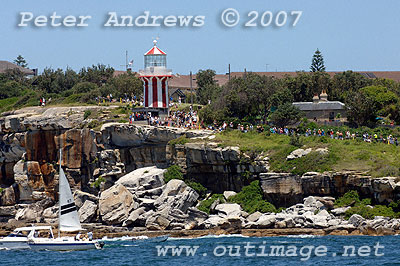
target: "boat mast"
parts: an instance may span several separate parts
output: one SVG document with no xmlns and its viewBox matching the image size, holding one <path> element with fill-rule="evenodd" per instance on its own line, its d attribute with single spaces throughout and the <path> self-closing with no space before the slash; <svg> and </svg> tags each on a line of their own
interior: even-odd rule
<svg viewBox="0 0 400 266">
<path fill-rule="evenodd" d="M 60 156 L 59 167 L 59 193 L 58 191 L 59 197 L 59 215 L 58 224 L 59 222 L 58 229 L 58 238 L 60 238 L 61 227 L 61 223 L 60 219 L 61 211 L 60 194 L 60 182 L 61 168 L 62 156 L 61 141 L 61 137 L 60 139 L 60 147 L 59 151 L 60 155 L 58 156 Z"/>
</svg>

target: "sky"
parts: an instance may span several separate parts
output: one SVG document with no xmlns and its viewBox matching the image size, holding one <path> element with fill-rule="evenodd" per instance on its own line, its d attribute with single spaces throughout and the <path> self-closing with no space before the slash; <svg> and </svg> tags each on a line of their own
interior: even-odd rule
<svg viewBox="0 0 400 266">
<path fill-rule="evenodd" d="M 229 63 L 232 71 L 286 71 L 309 70 L 313 53 L 318 48 L 323 54 L 327 71 L 375 71 L 400 70 L 400 17 L 398 13 L 400 6 L 400 0 L 337 0 L 333 1 L 313 0 L 207 0 L 200 1 L 176 0 L 116 0 L 112 1 L 102 0 L 34 0 L 2 0 L 0 14 L 0 60 L 12 61 L 20 54 L 26 58 L 30 68 L 38 68 L 40 73 L 45 67 L 79 70 L 84 67 L 100 63 L 111 66 L 118 70 L 125 70 L 125 51 L 128 51 L 129 61 L 134 59 L 133 70 L 143 69 L 143 54 L 152 47 L 153 38 L 158 38 L 158 47 L 167 53 L 168 66 L 174 73 L 187 74 L 191 71 L 196 72 L 200 69 L 213 69 L 218 73 L 227 73 Z M 105 27 L 109 12 L 116 12 L 117 16 L 129 15 L 135 19 L 146 11 L 150 11 L 150 16 L 204 16 L 204 25 L 200 27 L 168 27 L 164 26 L 150 27 Z M 50 25 L 42 27 L 34 26 L 33 19 L 23 27 L 17 26 L 21 21 L 20 12 L 32 12 L 35 17 L 42 15 L 49 16 L 54 12 L 62 16 L 91 16 L 87 27 L 54 27 Z M 221 20 L 221 13 L 228 8 L 234 8 L 240 15 L 239 23 L 233 27 L 226 27 Z M 276 17 L 281 10 L 288 14 L 287 23 L 280 27 L 274 26 Z M 266 11 L 271 11 L 273 18 L 270 26 L 265 27 L 261 26 L 261 16 Z M 250 11 L 257 11 L 256 27 L 247 27 L 243 26 L 255 15 L 247 16 Z M 292 26 L 293 17 L 289 14 L 293 11 L 303 11 L 296 26 Z M 268 20 L 267 14 L 263 19 Z"/>
</svg>

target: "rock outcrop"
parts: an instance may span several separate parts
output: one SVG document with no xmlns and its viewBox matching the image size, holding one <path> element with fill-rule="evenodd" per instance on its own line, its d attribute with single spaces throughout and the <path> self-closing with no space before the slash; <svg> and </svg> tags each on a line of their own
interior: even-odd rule
<svg viewBox="0 0 400 266">
<path fill-rule="evenodd" d="M 209 189 L 217 193 L 222 193 L 229 190 L 236 191 L 240 191 L 243 186 L 247 185 L 252 181 L 258 178 L 260 173 L 268 172 L 269 168 L 269 158 L 265 155 L 261 154 L 253 158 L 240 151 L 239 147 L 226 147 L 224 148 L 218 147 L 217 143 L 188 143 L 183 145 L 179 144 L 167 146 L 167 158 L 169 163 L 178 165 L 193 179 L 201 183 Z"/>
<path fill-rule="evenodd" d="M 302 199 L 308 196 L 324 196 L 339 197 L 351 190 L 356 190 L 362 198 L 371 198 L 374 203 L 389 203 L 393 200 L 399 199 L 400 185 L 396 177 L 390 177 L 374 178 L 349 172 L 340 173 L 335 171 L 334 173 L 328 172 L 324 173 L 308 172 L 301 176 L 285 173 L 260 173 L 261 186 L 267 200 L 278 206 L 289 206 L 302 201 Z"/>
</svg>

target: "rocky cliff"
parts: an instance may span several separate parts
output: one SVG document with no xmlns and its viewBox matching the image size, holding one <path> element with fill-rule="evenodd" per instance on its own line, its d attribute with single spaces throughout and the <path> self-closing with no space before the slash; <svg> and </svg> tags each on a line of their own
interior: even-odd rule
<svg viewBox="0 0 400 266">
<path fill-rule="evenodd" d="M 248 216 L 236 205 L 222 205 L 215 209 L 215 214 L 210 216 L 196 209 L 199 195 L 182 181 L 174 179 L 165 185 L 163 178 L 164 168 L 173 164 L 181 166 L 187 179 L 196 181 L 215 193 L 240 190 L 254 180 L 259 180 L 266 199 L 277 206 L 297 206 L 301 209 L 305 197 L 318 196 L 321 202 L 327 202 L 322 197 L 338 197 L 350 190 L 357 190 L 361 197 L 372 198 L 373 203 L 386 203 L 400 198 L 400 184 L 396 177 L 374 178 L 358 173 L 307 173 L 301 176 L 285 173 L 269 173 L 269 158 L 264 154 L 247 154 L 236 147 L 221 147 L 210 131 L 206 131 L 116 123 L 105 123 L 97 131 L 87 127 L 90 121 L 84 118 L 85 111 L 95 109 L 102 113 L 103 108 L 96 107 L 29 108 L 5 114 L 0 119 L 0 221 L 14 220 L 53 222 L 57 217 L 57 200 L 59 148 L 62 154 L 62 163 L 76 200 L 82 222 L 100 222 L 107 225 L 131 227 L 145 227 L 149 229 L 209 228 L 229 225 L 234 227 L 238 224 L 244 228 L 282 228 L 284 220 L 286 225 L 291 223 L 279 216 L 261 218 L 260 225 L 250 224 L 262 217 Z M 184 137 L 184 142 L 173 143 L 169 141 Z M 322 218 L 313 216 L 317 221 Z"/>
</svg>

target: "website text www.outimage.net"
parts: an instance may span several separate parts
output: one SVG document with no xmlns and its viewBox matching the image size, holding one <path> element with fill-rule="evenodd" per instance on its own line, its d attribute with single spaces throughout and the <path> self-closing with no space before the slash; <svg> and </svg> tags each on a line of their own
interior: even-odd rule
<svg viewBox="0 0 400 266">
<path fill-rule="evenodd" d="M 157 256 L 162 257 L 170 256 L 177 257 L 183 256 L 190 257 L 198 256 L 233 257 L 297 257 L 301 261 L 306 261 L 313 257 L 325 257 L 329 256 L 334 257 L 338 256 L 347 257 L 379 257 L 384 256 L 384 246 L 378 242 L 373 245 L 364 245 L 360 246 L 352 245 L 346 245 L 334 251 L 329 251 L 329 247 L 325 245 L 306 245 L 302 246 L 294 245 L 268 245 L 266 241 L 261 242 L 263 243 L 247 242 L 240 245 L 216 245 L 207 251 L 201 249 L 200 245 L 156 245 L 156 250 Z"/>
</svg>

